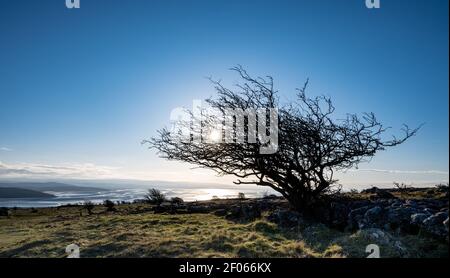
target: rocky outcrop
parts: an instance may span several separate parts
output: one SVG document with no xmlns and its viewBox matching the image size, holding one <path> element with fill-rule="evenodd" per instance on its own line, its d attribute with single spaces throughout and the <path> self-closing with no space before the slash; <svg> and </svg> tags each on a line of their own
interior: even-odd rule
<svg viewBox="0 0 450 278">
<path fill-rule="evenodd" d="M 279 197 L 274 196 L 270 196 L 259 199 L 254 199 L 240 200 L 234 199 L 213 201 L 193 202 L 178 203 L 170 202 L 164 202 L 158 206 L 154 206 L 150 209 L 155 213 L 169 213 L 173 214 L 186 213 L 212 213 L 221 217 L 225 217 L 230 220 L 237 221 L 246 221 L 253 220 L 260 217 L 262 211 L 272 211 L 278 208 L 288 207 L 286 201 Z"/>
<path fill-rule="evenodd" d="M 344 227 L 348 230 L 356 230 L 372 228 L 379 228 L 384 230 L 411 234 L 424 233 L 441 240 L 448 240 L 448 200 L 442 199 L 401 200 L 399 199 L 387 198 L 389 199 L 373 199 L 364 203 L 364 205 L 355 207 L 349 202 L 346 206 L 344 202 L 331 207 L 339 207 L 339 211 L 344 211 L 338 214 L 330 214 L 340 218 L 331 219 L 331 225 L 337 227 Z M 346 218 L 342 217 L 346 210 L 348 212 Z"/>
<path fill-rule="evenodd" d="M 298 226 L 298 225 L 303 223 L 303 218 L 301 214 L 295 211 L 290 210 L 286 210 L 278 209 L 268 215 L 268 220 L 277 224 L 283 227 L 293 227 Z"/>
<path fill-rule="evenodd" d="M 396 198 L 393 194 L 386 190 L 381 189 L 376 187 L 372 187 L 372 188 L 364 190 L 360 193 L 365 193 L 376 194 L 371 196 L 371 197 L 375 199 L 377 198 L 384 199 L 394 199 Z"/>
<path fill-rule="evenodd" d="M 443 198 L 439 199 L 426 199 L 408 200 L 392 197 L 390 192 L 383 193 L 384 189 L 372 188 L 365 191 L 365 193 L 376 194 L 376 198 L 357 200 L 338 198 L 333 199 L 319 207 L 313 210 L 313 217 L 317 219 L 331 227 L 342 230 L 354 231 L 372 229 L 379 229 L 391 233 L 417 234 L 419 233 L 430 236 L 436 239 L 448 241 L 449 232 L 448 225 L 448 199 Z M 269 216 L 269 220 L 284 226 L 296 226 L 300 221 L 301 215 L 287 210 L 275 210 Z"/>
<path fill-rule="evenodd" d="M 419 224 L 423 231 L 424 231 L 437 238 L 444 239 L 446 238 L 448 241 L 448 230 L 445 224 L 446 220 L 448 224 L 448 211 L 446 212 L 439 212 L 426 218 L 423 222 Z"/>
<path fill-rule="evenodd" d="M 256 204 L 252 205 L 246 204 L 240 204 L 242 205 L 237 205 L 233 206 L 230 208 L 225 216 L 225 218 L 230 220 L 247 221 L 253 220 L 257 218 L 261 217 L 261 211 L 260 207 Z"/>
<path fill-rule="evenodd" d="M 410 234 L 424 234 L 440 240 L 448 241 L 449 230 L 448 225 L 448 201 L 447 197 L 433 198 L 409 199 L 397 198 L 388 190 L 373 187 L 362 192 L 366 198 L 355 199 L 339 196 L 328 199 L 311 209 L 306 219 L 301 213 L 290 210 L 286 201 L 279 197 L 242 200 L 224 200 L 207 202 L 177 203 L 164 203 L 152 209 L 156 213 L 213 213 L 218 216 L 234 221 L 249 221 L 259 218 L 264 211 L 268 211 L 268 220 L 285 227 L 293 227 L 303 223 L 305 219 L 321 222 L 333 228 L 350 231 L 377 229 L 393 234 L 405 233 Z M 445 189 L 437 188 L 425 189 L 437 193 Z M 411 188 L 410 191 L 422 189 Z"/>
</svg>

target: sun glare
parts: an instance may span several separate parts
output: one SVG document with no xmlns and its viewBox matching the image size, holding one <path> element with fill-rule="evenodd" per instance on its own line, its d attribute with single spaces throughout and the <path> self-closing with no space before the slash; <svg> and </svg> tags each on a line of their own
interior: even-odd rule
<svg viewBox="0 0 450 278">
<path fill-rule="evenodd" d="M 195 197 L 196 200 L 210 200 L 216 198 L 226 198 L 236 196 L 238 195 L 233 190 L 223 189 L 207 188 L 209 189 L 203 189 L 198 192 Z"/>
<path fill-rule="evenodd" d="M 221 141 L 222 137 L 222 132 L 219 130 L 214 130 L 210 132 L 209 136 L 209 140 L 213 142 L 217 142 L 217 143 Z"/>
</svg>

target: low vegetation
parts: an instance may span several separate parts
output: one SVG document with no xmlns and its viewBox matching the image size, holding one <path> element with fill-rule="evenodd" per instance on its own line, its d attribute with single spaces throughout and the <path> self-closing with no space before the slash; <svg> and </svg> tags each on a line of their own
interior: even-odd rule
<svg viewBox="0 0 450 278">
<path fill-rule="evenodd" d="M 86 201 L 83 203 L 83 207 L 88 213 L 90 215 L 92 214 L 92 210 L 93 210 L 95 206 L 94 203 L 93 203 L 90 201 Z"/>
<path fill-rule="evenodd" d="M 378 244 L 381 257 L 448 257 L 448 242 L 438 241 L 422 235 L 404 235 L 384 233 L 374 229 L 351 231 L 341 231 L 327 227 L 323 224 L 305 221 L 293 227 L 281 226 L 270 221 L 266 210 L 259 218 L 246 221 L 234 221 L 214 213 L 153 213 L 151 205 L 145 203 L 129 204 L 117 204 L 111 207 L 106 201 L 104 205 L 95 205 L 88 203 L 81 206 L 67 206 L 55 208 L 23 209 L 10 209 L 8 216 L 0 217 L 0 257 L 65 257 L 65 246 L 75 243 L 80 247 L 81 257 L 262 257 L 320 258 L 367 257 L 366 246 L 370 244 Z M 241 203 L 240 199 L 208 201 L 212 203 L 223 204 L 228 202 L 235 205 Z M 418 198 L 419 193 L 411 190 L 402 194 L 410 194 Z M 91 209 L 89 214 L 79 212 L 87 209 L 86 205 Z M 180 204 L 182 200 L 172 200 Z"/>
<path fill-rule="evenodd" d="M 106 211 L 116 211 L 115 207 L 115 203 L 113 201 L 109 200 L 105 200 L 103 203 L 104 207 L 106 207 Z"/>
</svg>

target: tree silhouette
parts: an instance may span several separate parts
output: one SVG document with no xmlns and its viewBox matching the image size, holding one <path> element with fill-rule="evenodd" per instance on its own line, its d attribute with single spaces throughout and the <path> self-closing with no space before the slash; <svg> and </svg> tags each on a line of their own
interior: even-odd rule
<svg viewBox="0 0 450 278">
<path fill-rule="evenodd" d="M 154 189 L 148 189 L 148 193 L 145 197 L 146 201 L 151 204 L 160 205 L 164 202 L 167 201 L 166 197 L 160 190 L 152 188 Z"/>
<path fill-rule="evenodd" d="M 312 98 L 306 96 L 307 81 L 297 92 L 296 100 L 286 105 L 280 105 L 272 78 L 253 78 L 240 66 L 231 69 L 238 73 L 243 82 L 234 91 L 223 86 L 220 81 L 211 80 L 217 93 L 217 97 L 208 99 L 207 103 L 213 108 L 223 112 L 227 109 L 241 110 L 278 108 L 278 130 L 277 152 L 263 155 L 259 148 L 266 143 L 257 138 L 256 143 L 248 143 L 251 120 L 246 115 L 244 119 L 244 129 L 237 129 L 238 121 L 234 115 L 233 133 L 243 132 L 247 143 L 237 143 L 237 135 L 234 139 L 235 144 L 225 143 L 222 139 L 217 144 L 196 140 L 194 136 L 203 136 L 191 131 L 190 140 L 178 140 L 176 131 L 165 128 L 158 131 L 158 136 L 142 141 L 151 148 L 156 148 L 163 158 L 191 163 L 200 167 L 214 170 L 220 175 L 233 175 L 237 177 L 236 184 L 253 184 L 270 187 L 285 197 L 295 209 L 304 210 L 313 205 L 320 195 L 330 191 L 330 186 L 338 182 L 332 177 L 336 171 L 355 167 L 361 162 L 371 158 L 378 152 L 400 144 L 415 134 L 419 128 L 411 129 L 404 125 L 402 138 L 393 137 L 386 139 L 382 138 L 387 129 L 378 121 L 373 113 L 365 113 L 361 115 L 349 114 L 343 119 L 332 118 L 335 109 L 330 98 L 323 96 Z M 226 120 L 220 116 L 209 116 L 200 123 L 201 130 L 207 130 Z M 267 120 L 260 116 L 256 118 L 258 123 Z M 185 127 L 192 127 L 195 121 L 191 121 Z M 257 132 L 268 132 L 259 128 Z M 222 133 L 227 132 L 222 125 Z M 194 117 L 193 112 L 188 112 Z"/>
</svg>

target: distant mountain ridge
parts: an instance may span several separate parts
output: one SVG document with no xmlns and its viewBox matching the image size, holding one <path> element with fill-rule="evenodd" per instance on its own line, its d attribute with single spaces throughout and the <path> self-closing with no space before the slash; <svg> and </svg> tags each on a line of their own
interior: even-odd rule
<svg viewBox="0 0 450 278">
<path fill-rule="evenodd" d="M 54 195 L 37 191 L 28 189 L 9 187 L 0 187 L 0 198 L 50 198 L 55 197 Z"/>
<path fill-rule="evenodd" d="M 90 192 L 107 191 L 106 189 L 102 188 L 82 186 L 77 186 L 63 183 L 51 182 L 0 182 L 0 188 L 15 188 L 31 190 L 41 192 Z"/>
</svg>

